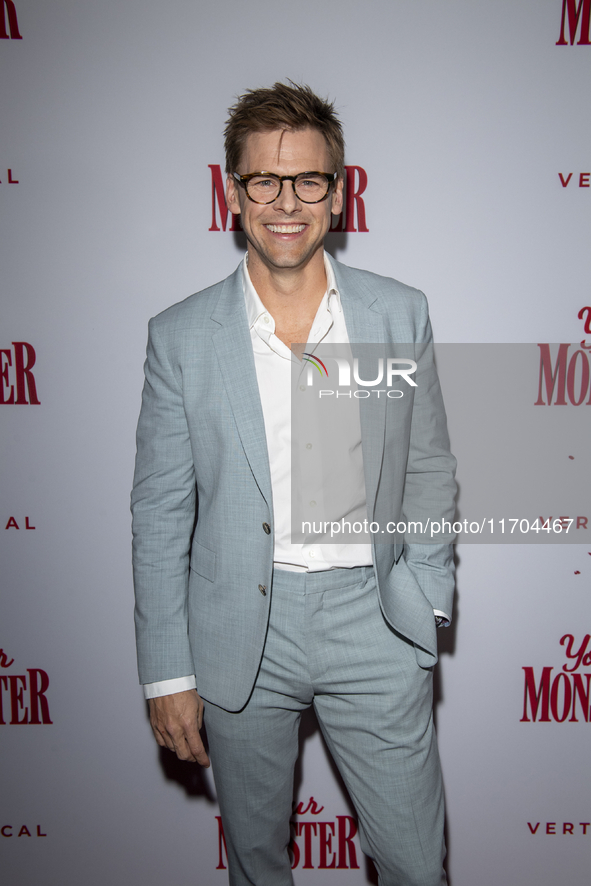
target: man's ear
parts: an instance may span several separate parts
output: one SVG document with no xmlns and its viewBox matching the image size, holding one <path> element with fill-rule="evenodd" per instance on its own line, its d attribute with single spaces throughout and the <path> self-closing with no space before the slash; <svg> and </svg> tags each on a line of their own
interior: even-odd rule
<svg viewBox="0 0 591 886">
<path fill-rule="evenodd" d="M 339 177 L 334 187 L 331 199 L 331 211 L 333 215 L 340 215 L 343 209 L 343 193 L 344 181 L 342 177 Z"/>
<path fill-rule="evenodd" d="M 238 215 L 241 213 L 241 209 L 237 191 L 238 187 L 236 182 L 232 175 L 228 174 L 226 180 L 226 203 L 229 210 L 234 214 Z"/>
</svg>

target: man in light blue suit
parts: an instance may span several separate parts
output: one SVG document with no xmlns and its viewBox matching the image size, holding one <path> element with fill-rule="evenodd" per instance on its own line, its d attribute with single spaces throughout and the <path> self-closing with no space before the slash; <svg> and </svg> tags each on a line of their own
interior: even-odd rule
<svg viewBox="0 0 591 886">
<path fill-rule="evenodd" d="M 292 883 L 288 846 L 300 712 L 311 705 L 357 810 L 362 848 L 374 860 L 382 886 L 440 886 L 445 883 L 441 775 L 432 718 L 432 667 L 437 659 L 436 625 L 450 622 L 454 582 L 451 537 L 439 536 L 437 545 L 402 530 L 410 523 L 453 521 L 455 486 L 443 404 L 433 361 L 427 305 L 423 294 L 394 280 L 344 266 L 325 255 L 323 244 L 333 215 L 342 211 L 344 142 L 335 110 L 306 87 L 279 84 L 247 92 L 231 110 L 226 132 L 227 204 L 242 219 L 249 254 L 229 278 L 166 310 L 151 321 L 132 501 L 138 659 L 156 740 L 183 759 L 210 765 L 199 731 L 205 721 L 228 853 L 231 885 L 288 886 Z M 416 365 L 415 383 L 393 411 L 385 397 L 361 399 L 346 448 L 349 459 L 342 483 L 343 519 L 365 514 L 374 528 L 358 543 L 291 542 L 291 394 L 307 385 L 292 386 L 293 366 L 304 354 L 314 353 L 319 344 L 404 346 Z M 389 524 L 399 528 L 387 545 L 372 530 Z M 302 451 L 313 449 L 302 437 Z"/>
</svg>

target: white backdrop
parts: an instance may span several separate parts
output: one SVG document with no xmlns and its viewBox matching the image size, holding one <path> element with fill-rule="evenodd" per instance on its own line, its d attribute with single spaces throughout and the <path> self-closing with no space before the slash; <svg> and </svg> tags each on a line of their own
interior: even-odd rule
<svg viewBox="0 0 591 886">
<path fill-rule="evenodd" d="M 0 176 L 2 297 L 2 424 L 0 674 L 3 786 L 0 796 L 0 854 L 8 886 L 155 885 L 164 879 L 213 886 L 227 882 L 220 857 L 212 777 L 159 752 L 151 736 L 135 669 L 128 504 L 148 317 L 230 273 L 241 257 L 241 237 L 212 227 L 212 164 L 223 164 L 222 133 L 227 108 L 242 90 L 291 77 L 336 100 L 347 136 L 347 163 L 364 169 L 369 183 L 363 195 L 368 231 L 329 235 L 329 249 L 347 263 L 401 279 L 427 292 L 436 338 L 442 342 L 590 342 L 578 312 L 590 304 L 591 154 L 589 0 L 372 0 L 303 0 L 296 6 L 240 2 L 4 0 L 5 40 L 0 27 Z M 452 886 L 588 884 L 591 840 L 588 751 L 591 624 L 589 610 L 591 540 L 577 545 L 458 546 L 458 593 L 454 625 L 443 635 L 436 710 L 448 806 L 449 875 Z M 353 869 L 350 810 L 310 720 L 297 782 L 297 884 L 372 883 L 358 847 Z M 588 438 L 573 440 L 572 457 L 588 471 Z"/>
</svg>

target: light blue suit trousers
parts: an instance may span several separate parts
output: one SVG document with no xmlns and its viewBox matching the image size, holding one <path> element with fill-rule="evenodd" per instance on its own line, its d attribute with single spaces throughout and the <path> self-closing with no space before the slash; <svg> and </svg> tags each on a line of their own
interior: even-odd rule
<svg viewBox="0 0 591 886">
<path fill-rule="evenodd" d="M 374 860 L 381 886 L 440 886 L 445 883 L 443 827 L 444 813 L 440 767 L 432 718 L 432 670 L 418 667 L 413 646 L 390 627 L 382 616 L 372 567 L 362 567 L 315 573 L 274 572 L 273 599 L 264 655 L 251 698 L 242 712 L 231 713 L 206 701 L 205 722 L 226 840 L 231 886 L 289 886 L 293 883 L 288 850 L 294 771 L 298 750 L 298 730 L 301 712 L 313 704 L 325 739 L 357 810 L 362 850 Z"/>
</svg>

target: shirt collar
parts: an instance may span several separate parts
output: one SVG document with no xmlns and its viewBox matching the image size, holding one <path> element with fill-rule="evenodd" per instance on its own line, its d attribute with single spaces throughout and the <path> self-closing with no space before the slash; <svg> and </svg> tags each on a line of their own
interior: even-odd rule
<svg viewBox="0 0 591 886">
<path fill-rule="evenodd" d="M 252 329 L 260 318 L 267 314 L 271 319 L 272 332 L 276 326 L 273 319 L 267 311 L 253 285 L 248 270 L 248 251 L 244 257 L 242 268 L 242 277 L 247 317 L 250 329 Z M 324 264 L 327 281 L 327 289 L 318 311 L 324 306 L 330 312 L 334 311 L 342 312 L 340 294 L 338 290 L 332 264 L 324 251 Z"/>
</svg>

